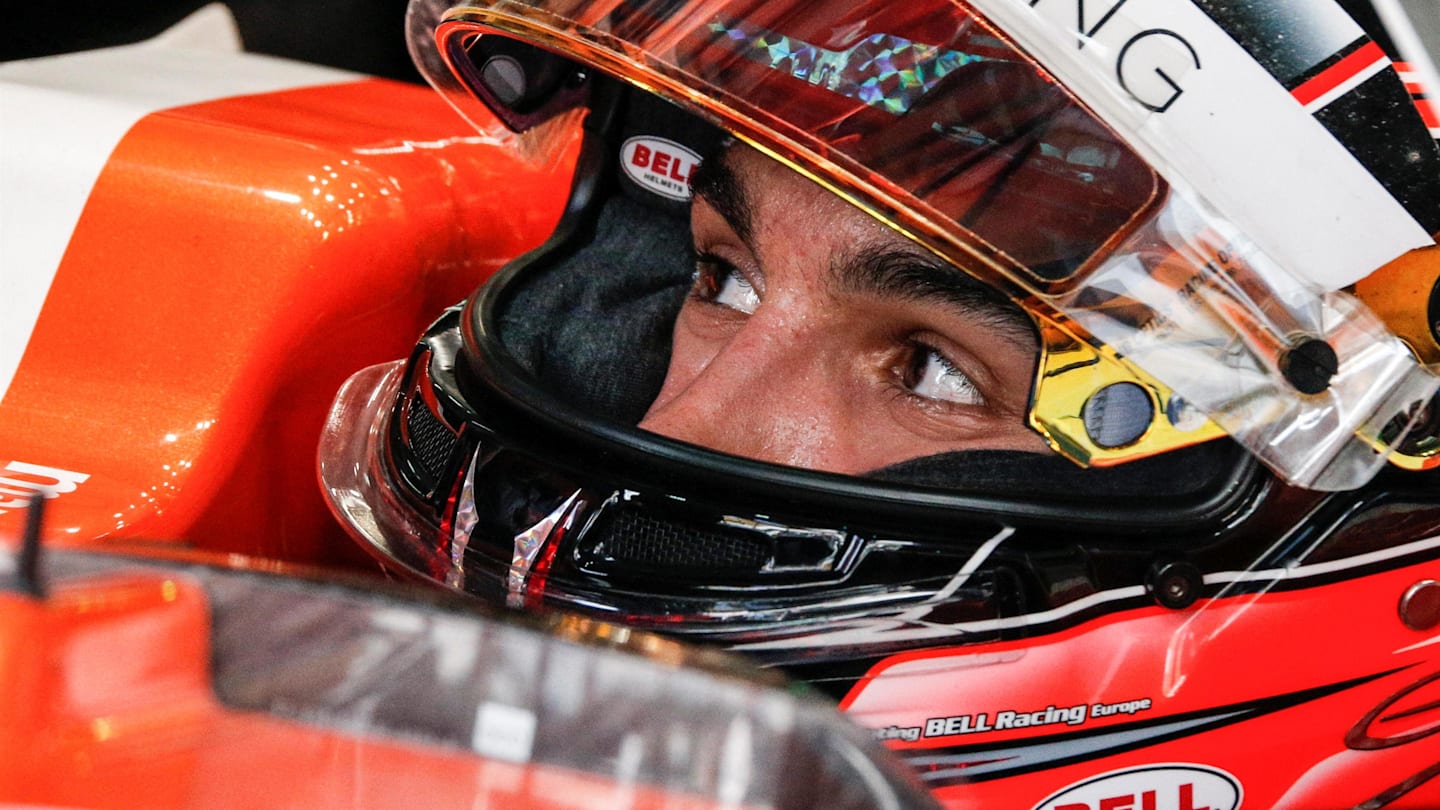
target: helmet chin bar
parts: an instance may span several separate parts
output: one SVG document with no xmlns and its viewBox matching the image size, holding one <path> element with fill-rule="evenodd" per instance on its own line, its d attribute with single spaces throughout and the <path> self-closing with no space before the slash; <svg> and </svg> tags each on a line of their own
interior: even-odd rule
<svg viewBox="0 0 1440 810">
<path fill-rule="evenodd" d="M 1069 603 L 1078 581 L 1144 601 L 1156 566 L 1173 562 L 1249 521 L 1270 488 L 1231 452 L 1228 473 L 1205 490 L 1185 497 L 1137 496 L 1144 484 L 1112 496 L 1081 491 L 1075 481 L 1108 481 L 1110 470 L 1080 470 L 1055 457 L 1031 456 L 1019 461 L 1009 494 L 959 491 L 815 473 L 729 457 L 590 418 L 529 387 L 524 372 L 490 342 L 464 347 L 458 321 L 474 313 L 451 310 L 427 335 L 406 365 L 368 369 L 342 392 L 322 446 L 322 477 L 337 513 L 391 571 L 516 607 L 560 606 L 646 628 L 707 639 L 751 651 L 763 661 L 785 665 L 884 654 L 922 641 L 997 638 L 1031 614 Z M 1139 478 L 1154 490 L 1165 477 L 1148 468 Z M 1218 443 L 1194 449 L 1207 454 L 1225 447 Z M 1052 499 L 1036 498 L 1037 489 L 1057 492 Z"/>
<path fill-rule="evenodd" d="M 391 541 L 385 555 L 414 573 L 515 608 L 555 604 L 625 617 L 628 624 L 689 632 L 766 635 L 763 628 L 886 609 L 915 608 L 940 599 L 953 611 L 963 602 L 973 618 L 995 618 L 1001 611 L 990 572 L 955 581 L 955 570 L 985 539 L 965 540 L 976 532 L 1002 533 L 1002 524 L 946 532 L 944 538 L 885 539 L 847 522 L 799 522 L 752 511 L 730 512 L 705 500 L 637 480 L 602 484 L 625 477 L 583 461 L 589 454 L 564 436 L 551 436 L 554 445 L 514 442 L 515 436 L 539 437 L 538 426 L 509 425 L 502 391 L 462 392 L 453 359 L 460 339 L 453 310 L 417 351 L 403 380 L 387 388 L 399 400 L 387 410 L 388 451 L 372 456 L 383 461 L 375 472 L 430 518 L 408 524 L 432 527 L 401 550 Z M 430 433 L 398 428 L 421 422 L 409 414 L 438 407 L 433 417 L 454 440 L 443 460 L 417 437 Z M 703 473 L 687 490 L 713 488 Z M 457 488 L 429 471 L 460 479 Z M 540 457 L 570 459 L 569 463 L 539 462 Z"/>
</svg>

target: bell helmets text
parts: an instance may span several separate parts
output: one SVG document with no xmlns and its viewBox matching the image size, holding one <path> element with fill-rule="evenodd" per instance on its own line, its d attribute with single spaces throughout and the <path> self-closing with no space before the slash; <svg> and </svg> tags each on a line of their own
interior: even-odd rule
<svg viewBox="0 0 1440 810">
<path fill-rule="evenodd" d="M 700 156 L 683 145 L 667 139 L 651 136 L 636 136 L 626 140 L 621 147 L 621 163 L 624 171 L 632 180 L 643 188 L 672 200 L 688 201 L 691 195 L 689 181 L 691 174 L 700 161 Z"/>
</svg>

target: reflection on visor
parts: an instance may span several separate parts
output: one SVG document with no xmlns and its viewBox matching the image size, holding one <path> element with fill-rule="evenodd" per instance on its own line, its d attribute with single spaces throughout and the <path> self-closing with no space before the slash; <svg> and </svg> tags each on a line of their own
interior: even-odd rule
<svg viewBox="0 0 1440 810">
<path fill-rule="evenodd" d="M 964 50 L 920 43 L 891 33 L 874 33 L 843 50 L 833 50 L 743 22 L 718 18 L 707 26 L 717 38 L 714 47 L 737 54 L 771 74 L 758 84 L 783 94 L 793 91 L 792 79 L 866 107 L 832 110 L 831 121 L 816 120 L 807 125 L 884 177 L 904 179 L 912 193 L 1001 249 L 1047 282 L 1067 278 L 1152 197 L 1155 183 L 1144 165 L 1107 130 L 1073 105 L 1064 93 L 995 37 L 974 26 L 963 26 L 951 42 Z M 733 63 L 718 60 L 706 75 L 720 82 Z M 836 107 L 833 99 L 819 102 L 824 110 Z"/>
<path fill-rule="evenodd" d="M 1034 274 L 1028 283 L 1063 282 L 1156 202 L 1161 185 L 1147 165 L 1048 76 L 962 8 L 948 7 L 917 26 L 913 21 L 848 39 L 830 26 L 783 30 L 723 13 L 709 13 L 682 23 L 618 11 L 605 24 L 611 35 L 633 40 L 652 67 L 684 76 L 683 84 L 706 88 L 694 101 L 712 103 L 726 128 L 759 145 L 776 139 L 736 128 L 738 124 L 758 125 L 794 141 L 816 145 L 837 166 L 917 210 L 932 223 L 957 222 L 979 251 Z M 582 54 L 548 50 L 521 42 L 522 32 L 452 20 L 439 25 L 434 35 L 447 65 L 509 129 L 521 133 L 583 102 L 586 85 Z M 524 149 L 529 154 L 555 154 L 555 150 L 527 134 Z M 640 81 L 625 65 L 596 65 Z M 536 132 L 541 138 L 562 137 L 563 132 Z M 588 57 L 614 56 L 601 50 Z"/>
<path fill-rule="evenodd" d="M 905 113 L 946 75 L 961 66 L 987 57 L 939 48 L 888 34 L 876 33 L 843 51 L 830 50 L 793 38 L 738 21 L 717 20 L 709 24 L 709 30 L 732 43 L 732 47 L 757 63 L 896 115 Z"/>
<path fill-rule="evenodd" d="M 974 19 L 952 9 L 950 19 L 927 27 L 929 43 L 883 29 L 840 48 L 719 15 L 685 41 L 675 62 L 775 118 L 778 127 L 797 127 L 863 167 L 868 180 L 886 185 L 992 245 L 1046 283 L 1066 279 L 1156 199 L 1157 181 L 1146 165 L 1047 76 Z M 812 37 L 835 36 L 834 31 L 815 31 Z"/>
</svg>

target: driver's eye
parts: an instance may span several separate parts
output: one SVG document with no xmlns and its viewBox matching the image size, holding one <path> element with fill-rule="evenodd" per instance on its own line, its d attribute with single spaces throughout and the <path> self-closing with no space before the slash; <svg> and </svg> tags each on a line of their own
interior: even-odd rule
<svg viewBox="0 0 1440 810">
<path fill-rule="evenodd" d="M 936 349 L 921 344 L 916 345 L 903 381 L 913 394 L 924 398 L 966 405 L 983 405 L 985 401 L 971 380 L 951 361 Z"/>
<path fill-rule="evenodd" d="M 758 294 L 751 283 L 730 262 L 710 254 L 701 254 L 696 260 L 695 283 L 691 295 L 702 301 L 722 306 L 744 314 L 751 314 L 758 308 L 760 301 Z"/>
</svg>

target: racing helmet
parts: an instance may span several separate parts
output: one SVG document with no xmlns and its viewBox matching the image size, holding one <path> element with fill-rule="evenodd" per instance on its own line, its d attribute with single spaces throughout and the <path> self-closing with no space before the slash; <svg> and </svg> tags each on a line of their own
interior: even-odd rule
<svg viewBox="0 0 1440 810">
<path fill-rule="evenodd" d="M 537 165 L 572 164 L 569 200 L 550 239 L 507 265 L 433 324 L 408 359 L 358 372 L 339 394 L 321 440 L 319 477 L 336 516 L 391 572 L 522 608 L 557 607 L 741 650 L 842 695 L 884 657 L 937 646 L 1003 641 L 1141 604 L 1177 612 L 1229 593 L 1241 573 L 1374 551 L 1348 528 L 1397 509 L 1413 517 L 1386 522 L 1399 544 L 1435 529 L 1440 438 L 1436 393 L 1440 152 L 1385 58 L 1344 13 L 1323 3 L 1301 12 L 1203 2 L 1173 8 L 1002 0 L 875 2 L 716 0 L 411 0 L 407 23 L 411 51 L 426 78 L 486 135 Z M 1037 345 L 1023 418 L 1050 452 L 981 449 L 902 459 L 860 475 L 845 475 L 741 457 L 637 428 L 663 385 L 676 315 L 699 283 L 687 224 L 696 169 L 743 148 L 798 174 L 935 258 L 948 274 L 1025 314 Z"/>
</svg>

